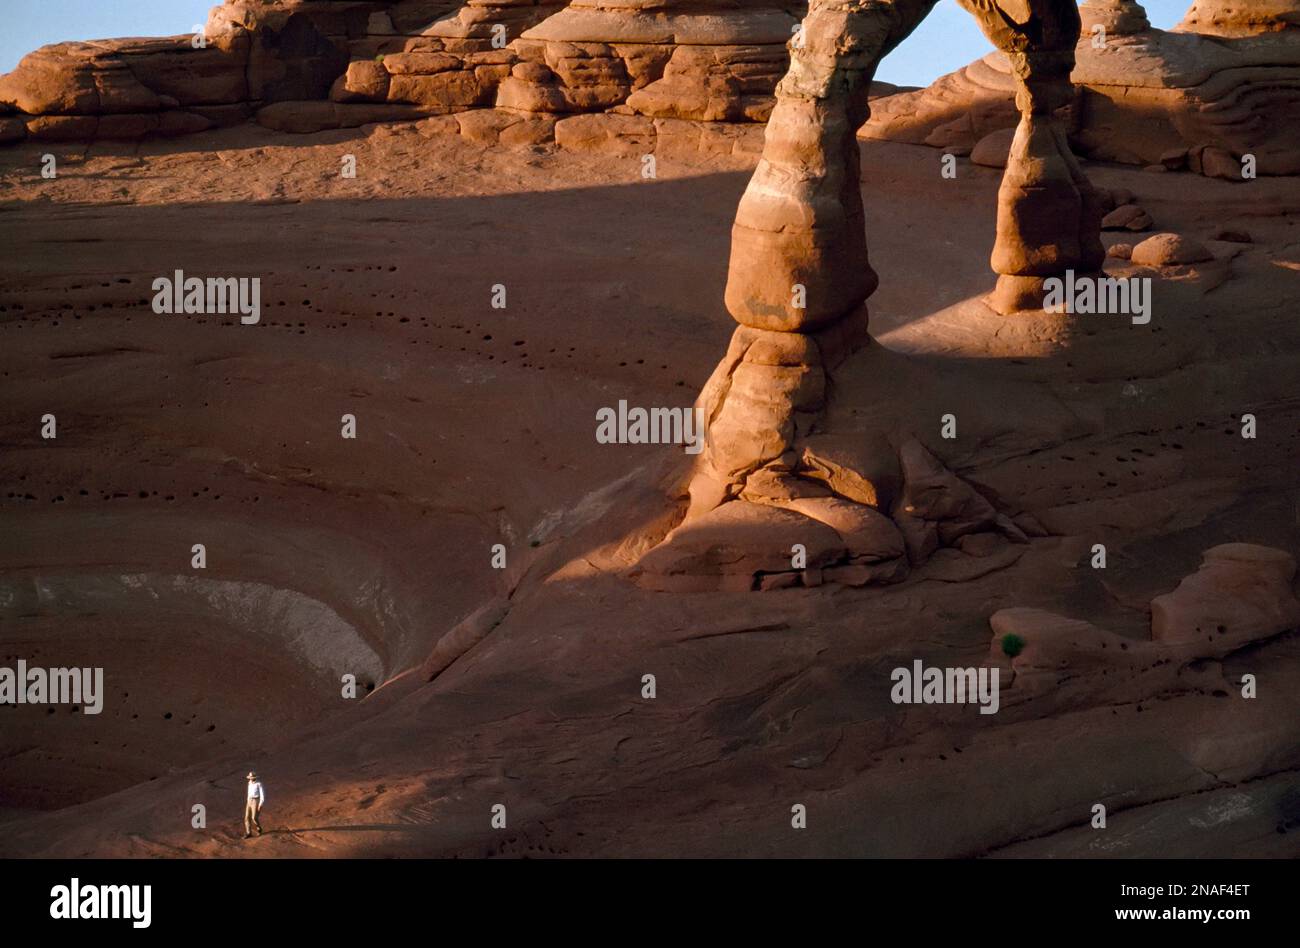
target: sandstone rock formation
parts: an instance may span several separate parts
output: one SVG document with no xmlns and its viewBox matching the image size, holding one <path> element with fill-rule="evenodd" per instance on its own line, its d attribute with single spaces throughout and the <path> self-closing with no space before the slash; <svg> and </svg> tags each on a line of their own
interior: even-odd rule
<svg viewBox="0 0 1300 948">
<path fill-rule="evenodd" d="M 1062 671 L 1077 674 L 1093 665 L 1154 669 L 1181 674 L 1185 665 L 1223 657 L 1237 650 L 1300 626 L 1300 602 L 1291 590 L 1296 571 L 1296 559 L 1284 551 L 1256 544 L 1228 543 L 1204 551 L 1201 569 L 1183 579 L 1176 590 L 1151 600 L 1150 639 L 1127 638 L 1083 620 L 1071 619 L 1041 609 L 1017 607 L 1002 609 L 991 616 L 990 658 L 998 663 L 1008 662 L 1014 674 L 1014 688 L 1021 690 L 1055 682 Z"/>
<path fill-rule="evenodd" d="M 1117 207 L 1138 199 L 1162 230 L 1200 241 L 1221 261 L 1243 239 L 1226 284 L 1111 265 L 1110 275 L 1160 278 L 1154 320 L 998 317 L 982 306 L 999 174 L 965 167 L 945 185 L 937 152 L 866 142 L 861 163 L 871 262 L 882 284 L 869 298 L 873 343 L 829 370 L 825 410 L 790 452 L 796 476 L 758 467 L 736 497 L 689 522 L 655 555 L 682 567 L 643 574 L 656 589 L 773 589 L 773 593 L 660 594 L 621 578 L 682 516 L 663 488 L 691 458 L 659 445 L 593 446 L 591 411 L 613 401 L 676 406 L 698 393 L 738 326 L 720 307 L 727 229 L 754 161 L 660 159 L 660 180 L 634 183 L 639 162 L 560 148 L 532 156 L 474 144 L 556 131 L 556 141 L 645 149 L 635 130 L 687 122 L 607 113 L 551 115 L 478 109 L 358 134 L 281 138 L 254 127 L 213 130 L 185 147 L 0 149 L 10 243 L 0 262 L 7 415 L 0 518 L 0 614 L 7 655 L 107 666 L 110 703 L 97 721 L 31 706 L 0 710 L 0 855 L 29 857 L 454 856 L 1134 856 L 1297 857 L 1295 775 L 1300 765 L 1300 656 L 1294 631 L 1241 644 L 1226 608 L 1289 603 L 1271 565 L 1230 557 L 1233 590 L 1178 588 L 1206 550 L 1243 539 L 1297 554 L 1294 433 L 1300 430 L 1300 326 L 1289 303 L 1300 263 L 1293 181 L 1265 178 L 1242 187 L 1106 164 L 1087 168 Z M 183 265 L 187 272 L 263 277 L 261 329 L 226 318 L 151 314 L 150 281 Z M 1003 705 L 990 721 L 971 706 L 893 704 L 889 670 L 916 660 L 937 667 L 1000 666 Z M 189 807 L 233 813 L 249 758 L 275 776 L 278 832 L 246 844 L 227 819 L 194 833 Z M 339 675 L 353 671 L 324 605 L 375 651 L 373 693 L 340 701 Z M 1204 635 L 1151 643 L 1152 600 L 1168 596 Z M 494 311 L 474 274 L 511 285 L 511 307 Z M 1024 647 L 988 655 L 990 615 Z M 762 125 L 714 123 L 705 134 L 761 139 Z M 793 834 L 782 815 L 794 799 L 809 804 L 809 828 Z M 196 539 L 208 547 L 210 580 L 195 576 L 188 554 Z M 512 832 L 489 828 L 485 807 L 504 800 Z M 359 412 L 359 441 L 337 437 L 340 412 Z M 314 100 L 330 112 L 416 107 Z M 817 334 L 744 329 L 754 339 L 799 342 Z M 43 151 L 61 152 L 56 180 L 33 173 Z M 1022 545 L 996 522 L 1001 511 L 1034 538 Z M 1113 817 L 1104 834 L 1087 825 L 1098 801 Z M 60 437 L 44 442 L 37 421 L 56 411 Z M 955 441 L 938 435 L 945 411 L 960 416 Z M 364 169 L 353 181 L 336 175 L 343 153 Z M 262 619 L 288 600 L 283 636 Z M 1257 438 L 1240 437 L 1245 411 L 1259 417 Z M 509 546 L 506 571 L 487 556 L 498 541 Z M 749 346 L 755 374 L 779 363 Z M 501 623 L 480 608 L 508 595 Z M 637 689 L 648 672 L 659 680 L 654 701 Z M 1006 615 L 1016 605 L 1072 617 Z M 1088 562 L 1095 543 L 1106 545 L 1106 569 Z"/>
<path fill-rule="evenodd" d="M 1188 265 L 1213 260 L 1213 254 L 1201 243 L 1181 235 L 1172 233 L 1160 233 L 1152 236 L 1135 245 L 1132 250 L 1131 259 L 1134 264 L 1156 267 Z"/>
<path fill-rule="evenodd" d="M 999 195 L 997 238 L 992 257 L 993 268 L 1000 276 L 989 304 L 1003 314 L 1041 305 L 1043 279 L 1072 269 L 1083 272 L 1099 270 L 1105 256 L 1100 240 L 1101 202 L 1072 153 L 1056 111 L 1071 102 L 1073 91 L 1070 79 L 1080 27 L 1079 14 L 1073 3 L 1035 2 L 996 3 L 991 0 L 959 0 L 973 14 L 988 37 L 1007 57 L 1016 86 L 1016 104 L 1021 117 L 1011 148 Z"/>
<path fill-rule="evenodd" d="M 13 72 L 0 78 L 0 112 L 7 107 L 20 114 L 0 128 L 0 139 L 48 139 L 139 138 L 149 134 L 179 134 L 242 121 L 269 105 L 280 104 L 265 124 L 295 132 L 374 121 L 404 120 L 493 104 L 497 84 L 509 74 L 514 55 L 507 47 L 525 28 L 559 9 L 562 3 L 400 0 L 382 4 L 355 0 L 281 0 L 266 4 L 230 0 L 212 11 L 201 33 L 160 39 L 128 39 L 50 45 L 27 55 Z M 281 103 L 317 103 L 331 96 L 340 108 Z"/>
<path fill-rule="evenodd" d="M 1260 175 L 1300 174 L 1300 145 L 1291 130 L 1300 120 L 1300 4 L 1287 0 L 1252 3 L 1195 3 L 1176 32 L 1150 28 L 1141 5 L 1133 0 L 1095 0 L 1081 4 L 1082 29 L 1072 78 L 1079 92 L 1067 112 L 1072 146 L 1083 157 L 1142 165 L 1157 165 L 1170 150 L 1214 148 L 1216 160 L 1207 165 L 1190 162 L 1191 171 L 1241 180 L 1241 156 L 1253 155 Z M 922 143 L 958 152 L 970 149 L 983 136 L 1014 123 L 1017 84 L 1007 56 L 998 51 L 938 80 L 926 89 L 892 95 L 873 102 L 873 117 L 862 130 L 863 137 Z"/>
<path fill-rule="evenodd" d="M 666 2 L 653 6 L 621 0 L 386 0 L 276 0 L 264 3 L 229 0 L 212 11 L 202 36 L 54 44 L 30 54 L 0 82 L 0 112 L 17 111 L 17 117 L 0 117 L 0 143 L 31 136 L 44 139 L 138 138 L 150 134 L 178 134 L 245 119 L 271 104 L 319 102 L 329 96 L 340 108 L 285 104 L 267 115 L 265 125 L 291 131 L 405 119 L 492 106 L 541 113 L 589 112 L 618 108 L 653 117 L 717 121 L 763 121 L 771 111 L 773 88 L 789 62 L 786 48 L 804 5 L 766 0 L 740 7 L 725 3 Z"/>
<path fill-rule="evenodd" d="M 15 71 L 0 78 L 0 103 L 24 114 L 14 119 L 22 125 L 21 134 L 40 140 L 83 140 L 95 138 L 138 138 L 150 133 L 173 134 L 198 131 L 248 118 L 250 91 L 265 76 L 248 71 L 252 46 L 246 34 L 216 36 L 205 48 L 194 48 L 189 38 L 68 43 L 43 48 L 25 57 Z M 304 69 L 294 78 L 257 86 L 255 95 L 263 96 L 294 85 L 291 94 L 305 99 L 311 91 L 311 66 L 318 58 L 308 55 L 295 60 Z"/>
<path fill-rule="evenodd" d="M 747 478 L 762 466 L 777 474 L 791 473 L 797 466 L 796 442 L 809 432 L 826 399 L 829 372 L 867 339 L 865 301 L 879 282 L 867 259 L 855 132 L 867 115 L 866 89 L 882 56 L 914 29 L 933 5 L 931 0 L 911 0 L 905 3 L 815 3 L 806 17 L 802 44 L 794 46 L 790 70 L 777 89 L 777 104 L 768 125 L 763 156 L 739 205 L 734 226 L 726 294 L 727 309 L 740 324 L 729 350 L 700 397 L 712 436 L 692 488 L 693 511 L 703 513 L 740 491 Z"/>
<path fill-rule="evenodd" d="M 910 33 L 933 6 L 931 0 L 886 3 L 829 1 L 811 7 L 767 129 L 764 152 L 735 215 L 726 296 L 727 309 L 740 325 L 699 399 L 710 434 L 691 481 L 685 520 L 637 569 L 643 584 L 680 589 L 685 576 L 707 574 L 721 588 L 772 588 L 777 584 L 837 581 L 855 585 L 903 578 L 907 564 L 921 565 L 941 546 L 952 546 L 972 533 L 994 531 L 1020 543 L 1026 536 L 985 499 L 949 472 L 916 441 L 906 441 L 899 452 L 902 488 L 888 520 L 887 465 L 876 459 L 832 460 L 814 439 L 838 366 L 868 340 L 866 299 L 878 285 L 866 251 L 856 132 L 869 113 L 865 91 L 881 58 Z M 1049 112 L 1069 89 L 1068 71 L 1079 21 L 1054 2 L 1017 28 L 990 27 L 1023 65 L 1026 114 L 1003 189 L 996 259 L 1016 283 L 1010 298 L 1015 309 L 1044 277 L 1074 265 L 1086 270 L 1101 265 L 1100 200 L 1076 166 Z M 803 542 L 804 562 L 789 556 L 801 523 L 808 536 L 824 534 L 817 543 Z M 999 8 L 975 5 L 981 16 L 1002 18 Z M 762 575 L 783 572 L 803 576 L 765 580 Z"/>
<path fill-rule="evenodd" d="M 1152 601 L 1152 636 L 1155 641 L 1170 645 L 1189 644 L 1235 647 L 1300 625 L 1300 605 L 1291 588 L 1297 569 L 1294 557 L 1282 550 L 1246 543 L 1229 543 L 1205 551 L 1201 568 L 1183 580 L 1177 589 Z"/>
<path fill-rule="evenodd" d="M 228 0 L 212 10 L 200 46 L 192 36 L 56 44 L 34 52 L 0 82 L 0 144 L 23 140 L 83 140 L 182 134 L 245 120 L 271 104 L 334 101 L 338 108 L 283 104 L 262 118 L 272 128 L 303 132 L 491 107 L 545 114 L 609 112 L 706 122 L 764 122 L 774 106 L 773 89 L 789 61 L 786 46 L 805 8 L 804 2 L 697 0 L 448 0 Z M 1136 0 L 1089 0 L 1081 5 L 1083 31 L 1073 80 L 1083 90 L 1068 113 L 1076 154 L 1150 166 L 1172 148 L 1213 150 L 1204 165 L 1189 160 L 1192 171 L 1239 177 L 1239 157 L 1253 154 L 1261 174 L 1300 174 L 1300 151 L 1285 130 L 1297 120 L 1300 74 L 1299 10 L 1293 0 L 1252 3 L 1195 3 L 1176 32 L 1153 31 Z M 884 98 L 863 135 L 932 144 L 965 155 L 984 135 L 1017 125 L 1016 82 L 1005 54 L 996 53 L 921 90 Z"/>
<path fill-rule="evenodd" d="M 1300 3 L 1292 0 L 1195 0 L 1176 30 L 1230 37 L 1257 35 L 1261 33 L 1300 29 Z"/>
<path fill-rule="evenodd" d="M 1099 26 L 1107 35 L 1131 35 L 1148 30 L 1150 26 L 1145 10 L 1137 0 L 1084 0 L 1079 4 L 1083 38 L 1092 38 Z"/>
<path fill-rule="evenodd" d="M 622 105 L 647 116 L 717 121 L 762 121 L 771 113 L 773 88 L 789 62 L 786 48 L 804 5 L 762 0 L 742 5 L 697 3 L 692 0 L 668 0 L 650 5 L 629 0 L 578 0 L 525 32 L 512 47 L 518 58 L 510 77 L 500 85 L 498 106 L 532 111 L 559 112 L 599 111 Z"/>
<path fill-rule="evenodd" d="M 866 92 L 880 59 L 912 31 L 936 0 L 885 3 L 828 1 L 812 3 L 801 35 L 791 42 L 791 67 L 776 89 L 777 101 L 767 128 L 763 155 L 740 203 L 734 225 L 725 303 L 738 324 L 728 351 L 699 396 L 710 437 L 689 485 L 690 502 L 685 521 L 639 568 L 650 575 L 684 572 L 682 558 L 699 558 L 691 538 L 719 518 L 748 520 L 767 556 L 792 571 L 790 543 L 773 546 L 761 542 L 780 522 L 794 535 L 825 533 L 830 546 L 802 541 L 813 570 L 839 562 L 861 566 L 903 556 L 903 542 L 888 519 L 857 498 L 835 497 L 822 481 L 800 476 L 801 469 L 828 471 L 808 461 L 800 443 L 811 434 L 825 404 L 832 370 L 867 340 L 865 301 L 878 283 L 867 257 L 856 132 L 868 113 Z M 776 570 L 762 563 L 750 570 L 743 555 L 727 557 L 742 564 L 739 583 L 748 589 L 756 572 Z M 898 537 L 881 544 L 881 534 Z M 863 545 L 864 535 L 878 538 Z"/>
</svg>

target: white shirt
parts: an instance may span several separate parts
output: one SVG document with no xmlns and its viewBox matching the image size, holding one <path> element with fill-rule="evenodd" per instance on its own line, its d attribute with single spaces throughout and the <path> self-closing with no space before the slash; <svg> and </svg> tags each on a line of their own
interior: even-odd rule
<svg viewBox="0 0 1300 948">
<path fill-rule="evenodd" d="M 265 803 L 265 796 L 262 785 L 259 781 L 250 781 L 248 784 L 247 800 L 257 799 L 260 805 Z"/>
</svg>

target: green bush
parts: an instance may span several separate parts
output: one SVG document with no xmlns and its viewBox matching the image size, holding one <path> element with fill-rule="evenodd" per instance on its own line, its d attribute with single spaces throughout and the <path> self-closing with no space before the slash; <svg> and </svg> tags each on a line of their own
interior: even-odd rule
<svg viewBox="0 0 1300 948">
<path fill-rule="evenodd" d="M 1012 659 L 1022 652 L 1026 644 L 1023 638 L 1015 634 L 1005 634 L 1001 640 L 1001 646 L 1003 653 Z"/>
</svg>

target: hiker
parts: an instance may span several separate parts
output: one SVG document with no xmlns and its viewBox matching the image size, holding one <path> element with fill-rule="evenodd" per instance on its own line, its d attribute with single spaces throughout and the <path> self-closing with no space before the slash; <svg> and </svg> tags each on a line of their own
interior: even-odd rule
<svg viewBox="0 0 1300 948">
<path fill-rule="evenodd" d="M 243 838 L 247 839 L 252 836 L 252 827 L 255 826 L 257 835 L 261 836 L 263 832 L 259 817 L 260 810 L 265 800 L 264 790 L 255 772 L 251 771 L 247 775 L 248 784 L 244 823 L 245 832 Z"/>
</svg>

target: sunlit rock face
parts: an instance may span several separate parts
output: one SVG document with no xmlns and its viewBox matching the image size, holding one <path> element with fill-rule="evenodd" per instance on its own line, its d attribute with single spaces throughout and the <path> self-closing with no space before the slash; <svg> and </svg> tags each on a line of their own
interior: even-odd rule
<svg viewBox="0 0 1300 948">
<path fill-rule="evenodd" d="M 1175 30 L 1231 37 L 1240 37 L 1300 29 L 1300 3 L 1291 0 L 1196 0 Z"/>
<path fill-rule="evenodd" d="M 1081 6 L 1082 26 L 1072 78 L 1078 90 L 1074 101 L 1064 113 L 1072 148 L 1083 157 L 1141 165 L 1157 164 L 1170 150 L 1215 149 L 1237 159 L 1252 155 L 1258 175 L 1300 174 L 1300 145 L 1291 130 L 1300 119 L 1300 33 L 1296 3 L 1196 3 L 1175 32 L 1149 28 L 1140 4 L 1107 0 Z M 922 90 L 901 93 L 873 102 L 873 116 L 861 133 L 864 137 L 921 143 L 965 153 L 988 134 L 1017 124 L 1014 72 L 1005 54 L 998 51 L 943 77 Z"/>
<path fill-rule="evenodd" d="M 578 0 L 524 32 L 514 47 L 519 61 L 510 78 L 501 85 L 499 106 L 546 112 L 598 111 L 625 104 L 631 111 L 648 116 L 716 121 L 763 121 L 774 105 L 773 90 L 789 62 L 787 48 L 807 4 L 757 0 L 742 4 L 702 4 L 688 0 L 662 0 L 653 4 L 636 0 Z"/>
<path fill-rule="evenodd" d="M 615 108 L 654 118 L 742 122 L 766 121 L 774 105 L 773 89 L 789 62 L 787 47 L 806 5 L 757 0 L 745 4 L 623 0 L 494 2 L 490 0 L 397 0 L 390 2 L 279 0 L 268 4 L 231 0 L 213 10 L 200 35 L 55 44 L 34 52 L 0 82 L 0 110 L 17 115 L 0 123 L 0 142 L 25 138 L 78 140 L 180 134 L 240 121 L 275 103 L 264 124 L 289 131 L 310 131 L 322 126 L 402 119 L 494 106 L 533 113 L 600 112 Z M 326 98 L 342 108 L 283 103 L 316 103 Z"/>
<path fill-rule="evenodd" d="M 1134 0 L 1083 0 L 1079 10 L 1084 36 L 1093 36 L 1098 25 L 1110 35 L 1120 35 L 1138 33 L 1151 28 L 1144 6 Z"/>
</svg>

